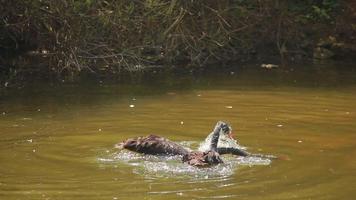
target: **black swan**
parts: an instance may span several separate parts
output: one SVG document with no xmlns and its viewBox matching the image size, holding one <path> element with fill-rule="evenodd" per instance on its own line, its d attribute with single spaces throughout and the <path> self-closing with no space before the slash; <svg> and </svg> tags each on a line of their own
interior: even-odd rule
<svg viewBox="0 0 356 200">
<path fill-rule="evenodd" d="M 154 135 L 150 135 L 146 137 L 140 137 L 126 140 L 118 146 L 135 152 L 153 155 L 179 155 L 183 156 L 182 161 L 191 165 L 201 167 L 208 166 L 214 164 L 222 163 L 223 162 L 220 158 L 219 154 L 215 151 L 211 150 L 203 152 L 191 152 L 186 149 L 182 146 L 162 137 Z"/>
<path fill-rule="evenodd" d="M 182 161 L 191 165 L 201 167 L 209 166 L 215 164 L 223 163 L 222 159 L 220 158 L 220 154 L 232 154 L 242 156 L 246 156 L 250 155 L 249 153 L 237 148 L 233 147 L 218 147 L 219 138 L 232 138 L 231 133 L 231 128 L 226 122 L 218 121 L 212 133 L 207 137 L 208 147 L 202 151 L 191 152 L 186 149 L 182 146 L 162 137 L 154 135 L 150 135 L 145 137 L 130 138 L 119 144 L 118 147 L 141 153 L 155 155 L 179 155 L 183 156 Z"/>
</svg>

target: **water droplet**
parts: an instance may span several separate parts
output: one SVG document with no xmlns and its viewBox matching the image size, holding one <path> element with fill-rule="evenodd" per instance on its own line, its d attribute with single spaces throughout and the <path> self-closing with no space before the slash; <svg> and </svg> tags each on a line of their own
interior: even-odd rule
<svg viewBox="0 0 356 200">
<path fill-rule="evenodd" d="M 34 149 L 31 151 L 35 153 L 37 151 Z"/>
<path fill-rule="evenodd" d="M 298 140 L 298 143 L 302 143 L 303 141 L 302 140 Z"/>
<path fill-rule="evenodd" d="M 283 125 L 282 124 L 278 124 L 277 127 L 283 127 Z"/>
<path fill-rule="evenodd" d="M 39 112 L 42 110 L 40 108 L 36 110 Z"/>
<path fill-rule="evenodd" d="M 225 106 L 225 108 L 230 109 L 232 109 L 232 106 Z"/>
<path fill-rule="evenodd" d="M 182 125 L 185 123 L 182 121 L 179 123 Z"/>
<path fill-rule="evenodd" d="M 102 129 L 98 129 L 99 132 L 103 130 Z"/>
<path fill-rule="evenodd" d="M 131 108 L 134 108 L 136 106 L 132 104 L 128 106 Z"/>
</svg>

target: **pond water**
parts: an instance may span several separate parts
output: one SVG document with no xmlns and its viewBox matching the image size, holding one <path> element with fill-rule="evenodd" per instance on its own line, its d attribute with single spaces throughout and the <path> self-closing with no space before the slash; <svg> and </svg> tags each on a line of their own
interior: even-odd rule
<svg viewBox="0 0 356 200">
<path fill-rule="evenodd" d="M 280 69 L 266 70 L 254 67 L 236 71 L 229 70 L 202 75 L 154 76 L 149 78 L 131 77 L 137 81 L 130 84 L 101 84 L 92 85 L 33 86 L 29 88 L 2 92 L 0 99 L 0 199 L 207 199 L 338 199 L 353 199 L 356 194 L 356 72 L 347 65 L 335 64 L 331 65 L 299 66 L 292 71 Z M 129 137 L 142 136 L 152 133 L 166 137 L 194 150 L 209 133 L 219 119 L 230 123 L 239 142 L 250 152 L 279 156 L 284 159 L 273 159 L 241 158 L 225 155 L 223 164 L 211 168 L 199 169 L 182 164 L 177 157 L 144 156 L 114 148 L 115 144 Z"/>
</svg>

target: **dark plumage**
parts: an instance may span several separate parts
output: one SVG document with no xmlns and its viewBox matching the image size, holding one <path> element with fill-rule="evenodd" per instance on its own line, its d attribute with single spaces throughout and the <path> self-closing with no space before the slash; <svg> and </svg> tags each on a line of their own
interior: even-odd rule
<svg viewBox="0 0 356 200">
<path fill-rule="evenodd" d="M 200 167 L 207 167 L 213 165 L 220 164 L 218 163 L 223 163 L 223 161 L 220 157 L 219 153 L 218 153 L 215 151 L 209 151 L 205 152 L 190 152 L 190 153 L 183 156 L 182 160 L 183 162 L 193 166 Z"/>
<path fill-rule="evenodd" d="M 141 137 L 128 139 L 122 143 L 122 147 L 129 150 L 137 152 L 146 154 L 159 155 L 185 155 L 189 153 L 189 151 L 182 146 L 162 137 L 154 135 L 150 135 L 146 137 Z"/>
<path fill-rule="evenodd" d="M 214 129 L 212 134 L 212 138 L 210 142 L 209 150 L 203 152 L 199 151 L 194 152 L 190 152 L 182 146 L 162 137 L 154 135 L 150 135 L 145 137 L 141 137 L 128 139 L 120 144 L 121 147 L 129 150 L 137 152 L 146 154 L 159 155 L 181 155 L 183 162 L 193 166 L 201 167 L 205 167 L 221 163 L 223 163 L 222 159 L 220 158 L 220 154 L 225 154 L 229 153 L 237 155 L 246 156 L 250 154 L 242 150 L 237 149 L 233 148 L 217 148 L 218 141 L 221 134 L 230 134 L 231 129 L 226 123 L 219 121 L 216 125 Z"/>
</svg>

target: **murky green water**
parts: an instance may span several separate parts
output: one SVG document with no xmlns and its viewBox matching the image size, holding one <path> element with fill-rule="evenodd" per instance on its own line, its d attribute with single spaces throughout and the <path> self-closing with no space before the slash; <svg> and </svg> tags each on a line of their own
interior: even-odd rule
<svg viewBox="0 0 356 200">
<path fill-rule="evenodd" d="M 102 84 L 98 86 L 77 86 L 45 87 L 35 86 L 30 89 L 5 92 L 0 99 L 0 199 L 206 199 L 353 199 L 356 195 L 356 74 L 353 70 L 335 65 L 300 69 L 296 68 L 293 72 L 278 70 L 266 71 L 259 68 L 234 72 L 222 72 L 218 75 L 194 76 L 190 75 L 163 79 L 157 77 L 134 84 Z M 269 162 L 237 158 L 229 156 L 224 156 L 225 164 L 209 169 L 195 169 L 182 164 L 175 158 L 150 157 L 124 152 L 119 152 L 114 148 L 114 144 L 127 138 L 153 133 L 170 138 L 194 149 L 206 136 L 218 120 L 224 120 L 230 123 L 241 145 L 246 146 L 250 152 L 278 155 L 290 158 Z"/>
</svg>

